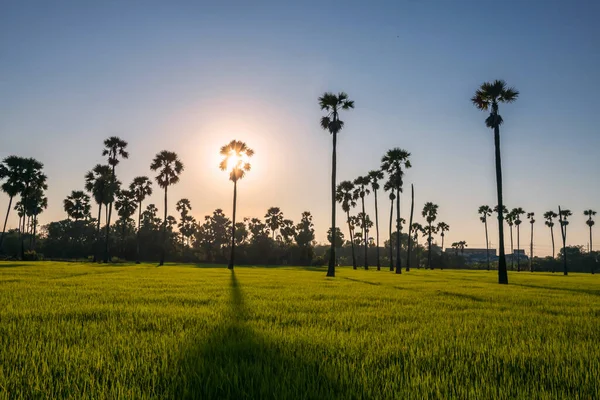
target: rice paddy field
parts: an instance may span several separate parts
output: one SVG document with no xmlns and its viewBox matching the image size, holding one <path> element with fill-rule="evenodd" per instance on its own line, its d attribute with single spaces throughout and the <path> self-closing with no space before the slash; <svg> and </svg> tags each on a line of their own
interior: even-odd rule
<svg viewBox="0 0 600 400">
<path fill-rule="evenodd" d="M 293 267 L 238 267 L 233 273 L 222 266 L 150 265 L 103 265 L 46 262 L 30 263 L 0 263 L 0 399 L 72 398 L 107 399 L 157 398 L 308 399 L 425 398 L 498 399 L 596 399 L 600 392 L 600 276 L 579 274 L 509 273 L 510 286 L 498 286 L 496 272 L 420 270 L 396 275 L 387 271 L 338 269 L 336 278 L 326 278 L 324 269 Z"/>
</svg>

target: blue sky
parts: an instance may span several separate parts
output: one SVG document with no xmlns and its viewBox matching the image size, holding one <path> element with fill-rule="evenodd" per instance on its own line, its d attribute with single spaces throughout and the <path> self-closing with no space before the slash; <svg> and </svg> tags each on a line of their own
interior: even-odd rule
<svg viewBox="0 0 600 400">
<path fill-rule="evenodd" d="M 468 102 L 477 86 L 484 81 L 502 78 L 522 92 L 518 102 L 501 107 L 505 197 L 507 205 L 538 213 L 535 252 L 546 254 L 550 249 L 549 232 L 541 223 L 543 212 L 561 205 L 574 211 L 568 241 L 587 245 L 587 229 L 581 212 L 588 207 L 600 211 L 600 189 L 598 184 L 600 137 L 595 119 L 599 105 L 600 29 L 596 21 L 600 4 L 593 1 L 410 1 L 378 2 L 182 2 L 121 1 L 89 2 L 4 1 L 0 6 L 0 158 L 12 154 L 35 157 L 44 162 L 49 179 L 49 208 L 41 218 L 42 222 L 63 218 L 62 201 L 71 190 L 83 188 L 83 174 L 101 161 L 102 139 L 116 134 L 129 142 L 131 157 L 118 166 L 117 173 L 127 184 L 136 175 L 150 175 L 149 165 L 155 153 L 164 149 L 177 151 L 186 166 L 181 182 L 171 192 L 172 204 L 182 196 L 190 199 L 197 219 L 219 207 L 230 215 L 232 187 L 225 174 L 218 170 L 218 148 L 233 138 L 244 140 L 255 149 L 254 169 L 240 185 L 239 206 L 241 216 L 263 216 L 269 206 L 280 206 L 286 216 L 298 221 L 303 210 L 313 212 L 318 240 L 324 241 L 329 218 L 330 136 L 318 126 L 320 114 L 316 100 L 323 91 L 347 91 L 357 108 L 345 115 L 346 126 L 339 140 L 338 179 L 351 179 L 378 167 L 382 153 L 395 146 L 411 151 L 413 168 L 406 173 L 406 184 L 415 183 L 415 199 L 418 210 L 428 200 L 440 205 L 440 219 L 452 226 L 445 242 L 466 240 L 470 247 L 484 247 L 483 228 L 476 213 L 479 204 L 496 204 L 492 133 L 484 127 L 485 116 Z M 380 217 L 388 220 L 388 203 L 383 201 Z M 528 248 L 529 227 L 524 224 L 523 241 Z M 8 199 L 0 195 L 0 209 L 3 213 Z M 159 194 L 150 200 L 162 208 Z M 401 213 L 408 215 L 407 195 Z M 497 234 L 491 233 L 490 240 L 496 246 Z"/>
</svg>

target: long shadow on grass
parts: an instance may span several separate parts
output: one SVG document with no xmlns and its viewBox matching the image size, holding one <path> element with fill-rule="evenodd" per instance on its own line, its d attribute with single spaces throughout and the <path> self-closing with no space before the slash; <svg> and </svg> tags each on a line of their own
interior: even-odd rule
<svg viewBox="0 0 600 400">
<path fill-rule="evenodd" d="M 530 288 L 541 289 L 572 292 L 576 293 L 592 295 L 596 296 L 600 296 L 600 290 L 589 289 L 585 289 L 581 288 L 582 289 L 562 287 L 545 286 L 541 286 L 528 284 L 514 283 L 513 286 L 518 286 Z"/>
<path fill-rule="evenodd" d="M 167 393 L 160 397 L 211 399 L 254 399 L 265 398 L 278 399 L 293 398 L 318 399 L 346 397 L 340 394 L 349 391 L 329 377 L 324 358 L 328 351 L 287 337 L 280 333 L 282 341 L 274 342 L 267 337 L 254 330 L 247 322 L 252 316 L 245 305 L 243 293 L 234 273 L 231 273 L 230 302 L 223 324 L 215 329 L 199 346 L 192 343 L 183 353 L 176 373 L 166 378 L 163 387 Z"/>
<path fill-rule="evenodd" d="M 375 286 L 380 286 L 381 284 L 382 283 L 376 282 L 374 282 L 358 279 L 346 277 L 344 277 L 344 279 L 352 281 L 357 282 L 363 283 Z"/>
</svg>

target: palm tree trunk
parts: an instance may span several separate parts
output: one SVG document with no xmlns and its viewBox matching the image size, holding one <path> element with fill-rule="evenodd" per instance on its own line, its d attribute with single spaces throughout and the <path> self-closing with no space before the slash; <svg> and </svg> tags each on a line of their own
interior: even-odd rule
<svg viewBox="0 0 600 400">
<path fill-rule="evenodd" d="M 233 205 L 233 210 L 232 225 L 231 234 L 232 238 L 231 239 L 231 249 L 230 260 L 228 265 L 228 269 L 233 270 L 234 268 L 235 245 L 235 230 L 236 212 L 237 190 L 237 181 L 234 180 L 234 184 Z"/>
<path fill-rule="evenodd" d="M 533 272 L 533 233 L 534 228 L 532 223 L 531 225 L 531 232 L 530 251 L 530 258 L 529 260 L 530 272 Z"/>
<path fill-rule="evenodd" d="M 23 230 L 21 236 L 21 260 L 24 260 L 25 246 L 24 247 L 25 234 L 24 236 L 25 228 L 25 224 L 27 217 L 27 196 L 28 186 L 26 186 L 25 191 L 24 190 L 25 195 L 23 199 L 22 198 L 24 216 L 23 219 Z"/>
<path fill-rule="evenodd" d="M 554 262 L 555 258 L 555 243 L 553 231 L 553 226 L 550 227 L 551 231 L 552 247 L 552 251 L 553 255 L 552 257 Z M 551 265 L 553 265 L 552 269 L 552 273 L 556 272 L 555 271 L 554 263 Z"/>
<path fill-rule="evenodd" d="M 487 224 L 487 214 L 486 217 L 484 221 L 485 230 L 486 238 L 486 247 L 487 265 L 487 270 L 490 271 L 490 266 L 489 247 L 488 231 Z"/>
<path fill-rule="evenodd" d="M 161 255 L 160 259 L 159 266 L 163 266 L 164 265 L 166 249 L 166 238 L 167 218 L 168 214 L 167 209 L 167 194 L 168 186 L 165 186 L 164 203 L 165 206 L 164 209 L 163 230 L 162 235 L 162 244 Z"/>
<path fill-rule="evenodd" d="M 401 243 L 401 230 L 400 207 L 400 189 L 399 185 L 396 189 L 397 196 L 396 197 L 396 212 L 397 216 L 396 219 L 396 231 L 397 235 L 396 240 L 396 267 L 395 274 L 402 274 L 401 267 L 400 249 Z"/>
<path fill-rule="evenodd" d="M 412 239 L 412 228 L 414 208 L 414 186 L 415 185 L 411 184 L 411 207 L 409 223 L 408 229 L 408 233 L 407 256 L 407 262 L 406 271 L 409 272 L 410 270 L 411 261 Z"/>
<path fill-rule="evenodd" d="M 336 154 L 337 134 L 334 130 L 332 133 L 333 138 L 332 161 L 331 191 L 332 210 L 331 229 L 332 236 L 328 270 L 326 276 L 331 277 L 335 277 L 335 253 L 336 231 L 335 227 L 336 223 L 336 200 L 335 196 L 336 192 Z M 334 120 L 338 119 L 334 115 Z"/>
<path fill-rule="evenodd" d="M 102 203 L 99 203 L 98 217 L 97 224 L 96 237 L 94 249 L 93 262 L 97 262 L 97 254 L 99 249 L 100 227 L 101 215 L 102 207 Z"/>
<path fill-rule="evenodd" d="M 389 230 L 389 244 L 390 248 L 389 253 L 390 262 L 389 266 L 391 272 L 394 270 L 393 249 L 393 235 L 392 237 L 393 229 L 393 217 L 394 201 L 392 198 L 391 203 L 390 213 Z M 393 194 L 393 190 L 392 188 L 392 192 Z"/>
<path fill-rule="evenodd" d="M 363 229 L 364 251 L 364 269 L 368 271 L 368 232 L 366 224 L 366 217 L 364 200 L 364 196 L 361 196 L 362 209 Z"/>
<path fill-rule="evenodd" d="M 513 227 L 511 224 L 510 228 L 510 232 L 511 250 L 511 271 L 514 271 L 514 255 L 513 236 Z"/>
<path fill-rule="evenodd" d="M 349 211 L 347 211 L 347 219 L 350 237 L 351 244 L 352 256 L 353 269 L 356 270 L 357 268 L 355 253 L 354 241 L 353 232 L 351 225 L 350 216 Z"/>
<path fill-rule="evenodd" d="M 591 254 L 593 250 L 592 233 L 592 227 L 590 224 L 590 243 L 589 250 L 590 254 Z M 1 240 L 0 243 L 1 245 Z"/>
<path fill-rule="evenodd" d="M 520 272 L 520 225 L 517 225 L 517 255 L 516 253 L 517 259 L 517 272 Z"/>
<path fill-rule="evenodd" d="M 142 203 L 140 200 L 139 204 L 138 217 L 138 224 L 136 236 L 136 264 L 140 264 L 140 235 L 141 221 L 142 207 Z"/>
<path fill-rule="evenodd" d="M 31 249 L 35 251 L 36 245 L 36 241 L 37 223 L 37 214 L 34 214 L 33 221 L 33 233 L 31 245 L 30 244 Z"/>
<path fill-rule="evenodd" d="M 432 228 L 431 223 L 429 223 L 429 227 L 428 244 L 428 268 L 431 270 L 433 270 L 431 263 L 431 255 L 432 233 Z"/>
<path fill-rule="evenodd" d="M 3 227 L 2 233 L 0 236 L 0 253 L 2 250 L 2 244 L 6 229 L 7 221 L 9 216 L 13 198 L 13 196 L 10 196 L 9 200 L 8 207 L 4 222 Z"/>
<path fill-rule="evenodd" d="M 499 255 L 498 272 L 499 284 L 508 284 L 508 278 L 504 248 L 503 204 L 501 160 L 500 143 L 500 133 L 499 126 L 495 126 L 494 131 L 495 153 L 496 175 L 497 186 L 498 208 L 499 238 Z"/>
<path fill-rule="evenodd" d="M 375 216 L 376 222 L 375 220 L 376 228 L 376 255 L 377 259 L 376 263 L 377 269 L 379 272 L 381 268 L 380 259 L 379 237 L 378 212 L 377 195 L 377 190 L 374 190 L 375 208 Z"/>
</svg>

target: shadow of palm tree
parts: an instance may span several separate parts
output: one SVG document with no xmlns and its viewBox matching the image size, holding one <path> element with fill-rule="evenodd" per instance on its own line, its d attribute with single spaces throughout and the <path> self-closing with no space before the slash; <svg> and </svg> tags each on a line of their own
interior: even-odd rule
<svg viewBox="0 0 600 400">
<path fill-rule="evenodd" d="M 253 314 L 246 307 L 243 294 L 235 273 L 231 272 L 230 303 L 223 324 L 210 333 L 201 346 L 196 347 L 193 343 L 182 353 L 177 375 L 169 377 L 165 383 L 166 395 L 161 397 L 177 398 L 228 399 L 260 399 L 264 398 L 279 399 L 293 398 L 314 399 L 347 397 L 341 395 L 342 387 L 329 377 L 324 367 L 322 355 L 327 353 L 326 349 L 317 350 L 311 344 L 290 340 L 276 342 L 257 332 L 248 323 Z"/>
</svg>

